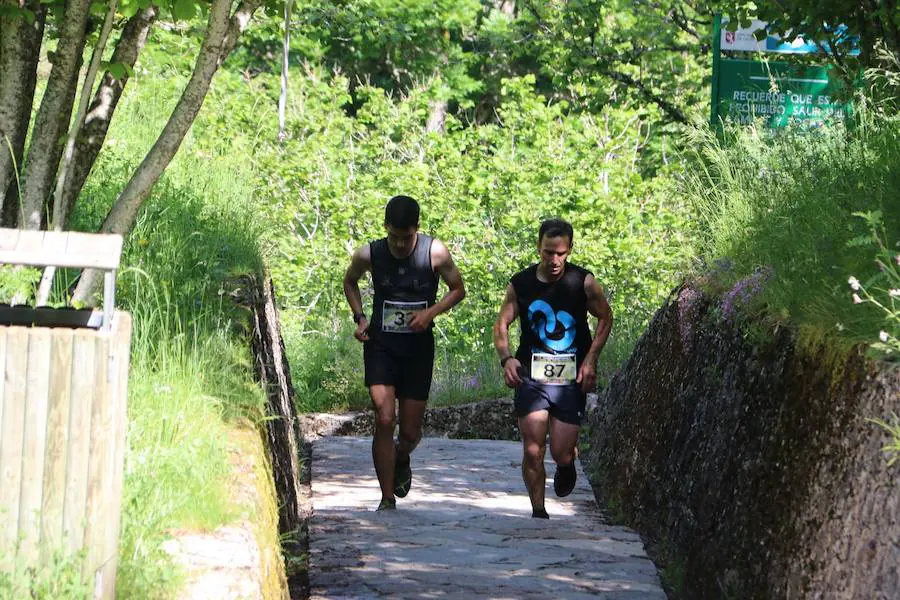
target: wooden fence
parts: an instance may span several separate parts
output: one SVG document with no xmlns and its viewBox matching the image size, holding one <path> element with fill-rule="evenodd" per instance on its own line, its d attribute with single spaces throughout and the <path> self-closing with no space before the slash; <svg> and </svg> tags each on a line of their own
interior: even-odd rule
<svg viewBox="0 0 900 600">
<path fill-rule="evenodd" d="M 132 317 L 126 312 L 115 312 L 109 329 L 0 326 L 0 364 L 5 374 L 0 383 L 0 549 L 5 549 L 7 559 L 34 566 L 47 563 L 51 553 L 62 550 L 73 555 L 84 553 L 83 574 L 92 582 L 95 598 L 114 598 L 125 447 L 127 388 Z"/>
</svg>

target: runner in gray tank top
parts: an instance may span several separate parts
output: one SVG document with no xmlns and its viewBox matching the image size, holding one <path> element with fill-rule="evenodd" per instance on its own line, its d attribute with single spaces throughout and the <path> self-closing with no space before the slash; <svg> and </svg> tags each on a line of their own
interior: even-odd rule
<svg viewBox="0 0 900 600">
<path fill-rule="evenodd" d="M 365 376 L 376 418 L 372 450 L 375 469 L 383 496 L 377 510 L 395 509 L 395 497 L 405 497 L 411 488 L 410 455 L 420 440 L 422 421 L 431 384 L 434 358 L 433 320 L 462 300 L 465 295 L 463 280 L 443 242 L 419 232 L 419 206 L 415 200 L 406 196 L 395 196 L 386 204 L 384 225 L 387 236 L 356 249 L 343 281 L 343 288 L 357 327 L 353 336 L 363 344 Z M 363 312 L 359 281 L 366 271 L 371 271 L 374 291 L 371 321 Z M 438 279 L 445 281 L 449 291 L 437 301 Z M 397 401 L 399 401 L 399 434 L 397 440 L 393 439 Z"/>
<path fill-rule="evenodd" d="M 522 475 L 530 497 L 534 518 L 549 518 L 545 505 L 545 481 L 544 458 L 547 433 L 549 428 L 551 456 L 558 467 L 554 476 L 554 490 L 557 496 L 568 496 L 576 483 L 576 444 L 588 392 L 593 391 L 596 381 L 596 362 L 612 328 L 612 311 L 591 271 L 566 262 L 572 250 L 573 230 L 570 224 L 557 218 L 542 222 L 537 245 L 540 261 L 512 277 L 493 330 L 495 348 L 499 355 L 506 385 L 515 389 L 514 404 L 523 443 Z M 519 317 L 521 340 L 515 355 L 509 349 L 509 326 Z M 587 319 L 588 313 L 597 317 L 597 327 L 592 338 Z"/>
</svg>

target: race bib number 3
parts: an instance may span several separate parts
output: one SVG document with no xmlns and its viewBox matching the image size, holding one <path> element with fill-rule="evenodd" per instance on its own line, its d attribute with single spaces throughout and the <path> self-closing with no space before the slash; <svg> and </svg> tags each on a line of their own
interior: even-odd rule
<svg viewBox="0 0 900 600">
<path fill-rule="evenodd" d="M 413 333 L 409 326 L 415 312 L 426 309 L 427 305 L 427 301 L 411 302 L 407 302 L 385 301 L 383 305 L 382 324 L 382 331 L 393 333 Z"/>
<path fill-rule="evenodd" d="M 576 354 L 567 354 L 557 355 L 536 353 L 532 355 L 531 375 L 532 379 L 540 383 L 552 385 L 565 385 L 574 383 L 577 375 L 576 368 Z"/>
</svg>

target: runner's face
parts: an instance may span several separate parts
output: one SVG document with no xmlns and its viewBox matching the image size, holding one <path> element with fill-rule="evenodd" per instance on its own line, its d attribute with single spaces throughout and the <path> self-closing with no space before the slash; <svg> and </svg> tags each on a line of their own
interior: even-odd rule
<svg viewBox="0 0 900 600">
<path fill-rule="evenodd" d="M 566 236 L 560 236 L 556 237 L 543 237 L 538 247 L 540 255 L 541 268 L 543 272 L 552 277 L 557 277 L 561 275 L 563 271 L 565 263 L 572 249 L 571 240 Z"/>
<path fill-rule="evenodd" d="M 398 258 L 404 258 L 410 255 L 415 247 L 418 227 L 414 226 L 407 228 L 398 228 L 385 223 L 385 228 L 387 232 L 387 241 L 391 254 Z"/>
</svg>

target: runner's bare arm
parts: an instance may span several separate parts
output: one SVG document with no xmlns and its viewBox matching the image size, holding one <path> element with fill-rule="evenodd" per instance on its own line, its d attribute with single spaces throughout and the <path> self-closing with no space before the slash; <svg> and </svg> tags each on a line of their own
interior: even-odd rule
<svg viewBox="0 0 900 600">
<path fill-rule="evenodd" d="M 509 327 L 518 316 L 518 307 L 517 298 L 513 287 L 510 283 L 493 328 L 493 338 L 495 349 L 503 364 L 505 384 L 509 387 L 516 387 L 522 383 L 518 370 L 521 364 L 513 355 L 509 348 Z"/>
<path fill-rule="evenodd" d="M 591 274 L 585 278 L 584 287 L 588 312 L 599 319 L 591 345 L 579 370 L 576 382 L 580 384 L 582 390 L 586 393 L 593 391 L 596 384 L 596 365 L 599 355 L 609 336 L 613 320 L 612 310 L 607 301 L 599 284 Z"/>
<path fill-rule="evenodd" d="M 424 331 L 437 316 L 449 310 L 463 299 L 466 293 L 462 277 L 453 260 L 447 248 L 440 240 L 434 239 L 432 243 L 431 252 L 432 265 L 438 274 L 448 287 L 448 290 L 440 300 L 427 309 L 416 312 L 410 324 L 410 328 L 414 331 Z"/>
<path fill-rule="evenodd" d="M 354 252 L 350 264 L 345 273 L 343 281 L 343 291 L 353 314 L 363 313 L 362 300 L 358 282 L 366 272 L 371 269 L 371 256 L 369 244 L 365 244 Z M 354 337 L 361 342 L 368 341 L 368 319 L 364 317 L 358 322 Z"/>
</svg>

